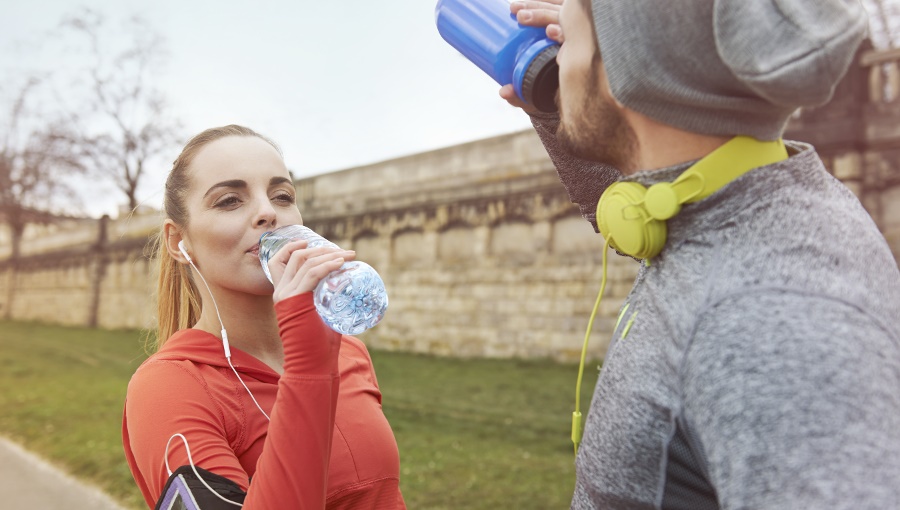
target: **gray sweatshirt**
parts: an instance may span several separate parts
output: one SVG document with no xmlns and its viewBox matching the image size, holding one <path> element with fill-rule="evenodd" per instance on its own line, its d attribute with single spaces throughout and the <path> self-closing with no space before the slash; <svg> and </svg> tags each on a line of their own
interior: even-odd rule
<svg viewBox="0 0 900 510">
<path fill-rule="evenodd" d="M 586 421 L 584 438 L 577 459 L 577 482 L 571 508 L 756 509 L 900 509 L 900 271 L 882 235 L 854 195 L 827 172 L 812 146 L 789 142 L 790 159 L 750 171 L 701 202 L 686 206 L 668 224 L 668 241 L 662 253 L 641 268 L 614 334 Z M 534 118 L 535 127 L 561 173 L 596 175 L 598 166 L 566 156 L 555 143 L 556 121 Z M 626 178 L 646 185 L 675 179 L 688 164 L 640 173 Z"/>
</svg>

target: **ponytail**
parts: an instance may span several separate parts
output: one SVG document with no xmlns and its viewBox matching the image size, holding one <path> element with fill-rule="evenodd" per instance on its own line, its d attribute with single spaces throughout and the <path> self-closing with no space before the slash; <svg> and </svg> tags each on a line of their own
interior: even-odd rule
<svg viewBox="0 0 900 510">
<path fill-rule="evenodd" d="M 176 261 L 168 252 L 164 238 L 164 232 L 160 231 L 153 243 L 158 264 L 159 276 L 157 286 L 157 309 L 158 327 L 156 337 L 152 342 L 150 348 L 151 352 L 157 352 L 176 331 L 192 327 L 199 319 L 201 308 L 201 299 L 187 266 Z"/>
</svg>

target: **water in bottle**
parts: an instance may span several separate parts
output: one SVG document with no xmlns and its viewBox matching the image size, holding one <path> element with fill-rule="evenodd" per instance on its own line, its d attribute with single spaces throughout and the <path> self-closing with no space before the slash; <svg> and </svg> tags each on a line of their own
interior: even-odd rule
<svg viewBox="0 0 900 510">
<path fill-rule="evenodd" d="M 358 261 L 349 261 L 322 279 L 314 291 L 314 302 L 318 313 L 325 323 L 338 333 L 354 335 L 362 332 L 377 324 L 383 317 L 388 305 L 388 299 L 383 281 L 375 270 L 368 264 Z M 300 240 L 308 240 L 308 249 L 322 246 L 339 247 L 303 225 L 288 225 L 266 233 L 260 239 L 259 257 L 264 273 L 271 283 L 272 278 L 268 268 L 268 261 L 278 250 L 291 241 Z"/>
</svg>

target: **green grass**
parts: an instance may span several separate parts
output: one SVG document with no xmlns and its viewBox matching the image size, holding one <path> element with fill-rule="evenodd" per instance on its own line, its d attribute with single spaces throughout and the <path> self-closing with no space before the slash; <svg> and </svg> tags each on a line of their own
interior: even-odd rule
<svg viewBox="0 0 900 510">
<path fill-rule="evenodd" d="M 465 360 L 376 351 L 371 353 L 384 397 L 384 410 L 397 437 L 401 459 L 401 488 L 410 509 L 537 509 L 568 508 L 574 483 L 572 447 L 569 438 L 576 367 L 547 361 Z M 128 470 L 121 448 L 121 410 L 128 379 L 144 357 L 139 331 L 111 331 L 0 321 L 0 432 L 99 487 L 130 507 L 143 508 L 143 502 Z M 586 369 L 582 401 L 587 408 L 598 370 Z"/>
<path fill-rule="evenodd" d="M 128 380 L 144 357 L 137 332 L 108 331 L 0 321 L 0 385 L 0 432 L 67 470 L 76 476 L 91 482 L 126 504 L 134 507 L 143 502 L 126 465 L 121 442 L 122 405 Z"/>
</svg>

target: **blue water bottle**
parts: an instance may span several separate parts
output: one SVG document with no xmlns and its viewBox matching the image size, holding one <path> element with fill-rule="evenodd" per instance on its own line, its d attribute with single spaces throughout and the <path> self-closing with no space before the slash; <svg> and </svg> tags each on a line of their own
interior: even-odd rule
<svg viewBox="0 0 900 510">
<path fill-rule="evenodd" d="M 447 42 L 501 85 L 513 84 L 517 95 L 525 102 L 534 106 L 541 111 L 551 113 L 557 111 L 555 97 L 558 86 L 558 67 L 555 60 L 559 47 L 557 43 L 546 37 L 545 29 L 520 25 L 510 10 L 510 2 L 506 0 L 438 0 L 435 13 L 438 31 Z"/>
</svg>

